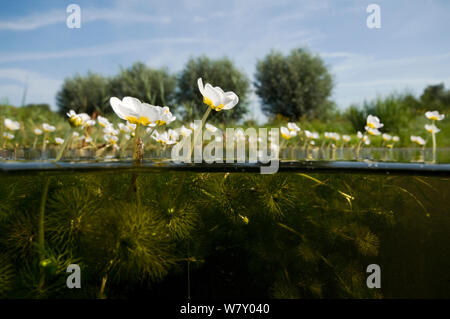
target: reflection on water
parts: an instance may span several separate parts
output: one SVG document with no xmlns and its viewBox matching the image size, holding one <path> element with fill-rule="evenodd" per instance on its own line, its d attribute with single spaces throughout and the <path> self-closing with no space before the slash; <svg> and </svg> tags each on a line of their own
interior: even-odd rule
<svg viewBox="0 0 450 319">
<path fill-rule="evenodd" d="M 263 175 L 253 173 L 197 172 L 148 169 L 145 173 L 114 171 L 108 173 L 72 171 L 52 175 L 44 170 L 33 174 L 0 175 L 0 296 L 11 298 L 126 298 L 145 297 L 168 298 L 261 297 L 278 298 L 435 298 L 450 297 L 450 216 L 448 206 L 450 187 L 448 174 L 440 176 L 335 174 L 294 172 Z M 380 264 L 382 275 L 382 289 L 369 289 L 366 285 L 366 267 L 370 264 Z M 66 285 L 68 264 L 79 264 L 82 275 L 82 289 L 68 289 Z"/>
<path fill-rule="evenodd" d="M 366 160 L 386 162 L 396 162 L 409 163 L 413 162 L 426 163 L 432 162 L 433 157 L 431 148 L 400 148 L 396 149 L 382 148 L 362 148 L 359 152 L 353 147 L 349 148 L 315 147 L 304 148 L 300 147 L 289 147 L 281 149 L 279 156 L 280 160 L 343 161 L 362 161 Z M 63 160 L 69 161 L 75 161 L 92 160 L 101 161 L 110 159 L 125 160 L 130 160 L 134 157 L 132 150 L 110 151 L 106 152 L 92 149 L 70 149 L 65 151 Z M 19 148 L 12 150 L 0 149 L 0 160 L 19 160 L 40 161 L 53 160 L 58 152 L 54 149 L 42 151 L 39 149 L 28 149 Z M 148 149 L 145 153 L 145 159 L 149 160 L 162 159 L 171 159 L 171 149 Z M 436 158 L 436 163 L 450 163 L 450 148 L 441 148 L 437 149 Z M 247 158 L 242 160 L 248 161 L 248 153 Z"/>
</svg>

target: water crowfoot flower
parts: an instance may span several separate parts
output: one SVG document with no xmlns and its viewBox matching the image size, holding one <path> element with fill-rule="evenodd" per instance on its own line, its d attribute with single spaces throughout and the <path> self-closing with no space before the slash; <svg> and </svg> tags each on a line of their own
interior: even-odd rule
<svg viewBox="0 0 450 319">
<path fill-rule="evenodd" d="M 111 124 L 107 118 L 100 116 L 99 117 L 98 115 L 97 120 L 100 126 L 104 127 L 104 128 L 111 125 Z"/>
<path fill-rule="evenodd" d="M 287 128 L 291 131 L 299 132 L 301 131 L 300 127 L 297 126 L 296 123 L 292 122 L 290 122 L 287 124 Z"/>
<path fill-rule="evenodd" d="M 428 119 L 432 120 L 432 124 L 430 125 L 425 125 L 425 129 L 432 134 L 433 150 L 433 163 L 437 162 L 436 161 L 436 139 L 435 134 L 441 131 L 435 126 L 435 121 L 440 121 L 444 119 L 444 115 L 439 113 L 438 111 L 428 111 L 424 114 Z"/>
<path fill-rule="evenodd" d="M 116 97 L 111 97 L 110 102 L 111 106 L 118 117 L 127 121 L 133 124 L 147 126 L 152 125 L 154 126 L 159 119 L 160 121 L 160 110 L 156 106 L 145 103 L 143 103 L 139 100 L 133 97 L 126 96 L 121 100 Z"/>
<path fill-rule="evenodd" d="M 11 140 L 14 139 L 14 135 L 10 133 L 6 132 L 4 132 L 3 135 L 3 137 L 7 139 L 7 140 Z"/>
<path fill-rule="evenodd" d="M 436 121 L 440 121 L 444 119 L 444 114 L 439 114 L 439 112 L 437 111 L 427 111 L 425 114 L 426 117 L 431 120 Z"/>
<path fill-rule="evenodd" d="M 410 138 L 411 141 L 421 146 L 425 146 L 426 142 L 422 137 L 418 136 L 411 135 Z"/>
<path fill-rule="evenodd" d="M 197 81 L 200 92 L 202 94 L 204 103 L 216 111 L 227 110 L 232 109 L 239 101 L 238 97 L 233 91 L 225 92 L 218 86 L 214 87 L 208 83 L 204 86 L 203 85 L 202 77 L 197 80 Z"/>
<path fill-rule="evenodd" d="M 172 114 L 167 106 L 163 107 L 151 105 L 146 103 L 143 103 L 139 100 L 133 97 L 126 96 L 121 100 L 116 97 L 111 97 L 110 102 L 111 106 L 116 114 L 120 118 L 126 120 L 131 124 L 136 125 L 135 130 L 135 148 L 133 157 L 136 162 L 142 162 L 144 146 L 142 138 L 139 135 L 139 126 L 145 126 L 152 127 L 164 125 L 173 122 L 176 118 Z"/>
<path fill-rule="evenodd" d="M 42 129 L 44 133 L 43 135 L 42 148 L 42 152 L 44 152 L 46 148 L 47 142 L 47 138 L 48 134 L 54 132 L 56 129 L 56 127 L 51 125 L 47 123 L 43 123 L 42 125 Z"/>
<path fill-rule="evenodd" d="M 18 121 L 14 121 L 10 119 L 6 118 L 4 120 L 4 124 L 6 128 L 12 131 L 15 131 L 20 129 L 20 123 Z"/>
<path fill-rule="evenodd" d="M 280 127 L 280 131 L 281 135 L 284 139 L 288 140 L 292 137 L 296 136 L 297 135 L 297 131 L 295 130 L 289 130 L 288 128 L 284 127 Z"/>
<path fill-rule="evenodd" d="M 229 110 L 235 107 L 239 100 L 238 96 L 232 91 L 225 92 L 218 86 L 214 87 L 210 84 L 203 85 L 202 78 L 198 78 L 197 82 L 199 90 L 203 97 L 203 102 L 209 106 L 202 118 L 201 123 L 201 128 L 194 135 L 194 142 L 192 143 L 188 158 L 191 158 L 195 143 L 195 142 L 209 115 L 212 109 L 216 111 Z"/>
</svg>

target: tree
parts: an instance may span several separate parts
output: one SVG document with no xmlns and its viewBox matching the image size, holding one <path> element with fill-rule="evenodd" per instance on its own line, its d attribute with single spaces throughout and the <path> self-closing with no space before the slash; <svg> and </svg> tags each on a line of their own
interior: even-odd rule
<svg viewBox="0 0 450 319">
<path fill-rule="evenodd" d="M 200 119 L 207 107 L 202 101 L 203 99 L 197 85 L 197 79 L 201 76 L 204 84 L 209 83 L 215 86 L 219 86 L 225 91 L 233 91 L 239 96 L 239 103 L 231 110 L 216 112 L 211 113 L 210 117 L 211 121 L 220 122 L 235 121 L 241 119 L 248 109 L 248 99 L 250 83 L 247 76 L 237 68 L 231 60 L 226 58 L 212 60 L 205 56 L 201 56 L 197 58 L 191 58 L 187 63 L 178 78 L 177 103 L 184 108 L 180 111 L 185 120 Z"/>
<path fill-rule="evenodd" d="M 111 95 L 121 98 L 121 99 L 126 96 L 131 96 L 137 98 L 142 101 L 154 105 L 163 106 L 168 105 L 173 102 L 173 97 L 176 84 L 176 78 L 168 72 L 166 68 L 157 69 L 153 69 L 140 62 L 136 62 L 129 69 L 122 69 L 119 74 L 112 79 L 110 83 L 110 87 Z"/>
<path fill-rule="evenodd" d="M 265 114 L 272 117 L 278 114 L 285 116 L 292 120 L 298 120 L 301 116 L 314 117 L 320 117 L 325 114 L 333 108 L 333 103 L 328 100 L 332 91 L 333 83 L 332 78 L 327 69 L 323 61 L 320 57 L 312 55 L 309 51 L 302 49 L 293 49 L 288 56 L 283 56 L 281 52 L 273 51 L 263 59 L 258 61 L 255 77 L 255 81 L 256 93 L 262 101 L 262 109 Z"/>
<path fill-rule="evenodd" d="M 446 111 L 450 109 L 450 90 L 446 90 L 443 83 L 436 85 L 430 85 L 425 88 L 423 93 L 420 98 L 422 104 L 423 110 L 421 111 L 435 110 L 442 111 Z"/>
<path fill-rule="evenodd" d="M 61 89 L 57 94 L 56 98 L 59 111 L 63 115 L 71 109 L 77 112 L 84 112 L 91 114 L 96 111 L 102 113 L 110 111 L 108 99 L 109 99 L 108 88 L 108 79 L 98 74 L 89 72 L 86 76 L 76 75 L 72 78 L 66 78 Z"/>
</svg>

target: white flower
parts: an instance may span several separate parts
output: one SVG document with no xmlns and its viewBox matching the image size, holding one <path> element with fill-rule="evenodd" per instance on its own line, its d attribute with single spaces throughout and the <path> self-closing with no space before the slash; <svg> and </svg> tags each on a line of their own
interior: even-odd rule
<svg viewBox="0 0 450 319">
<path fill-rule="evenodd" d="M 444 114 L 439 114 L 439 112 L 437 111 L 427 111 L 425 114 L 425 115 L 428 119 L 440 121 L 443 119 L 444 119 Z"/>
<path fill-rule="evenodd" d="M 382 135 L 382 139 L 387 142 L 388 140 L 389 142 L 392 138 L 392 136 L 388 134 L 384 133 Z"/>
<path fill-rule="evenodd" d="M 135 131 L 137 126 L 136 124 L 133 124 L 127 121 L 126 124 L 126 125 L 130 130 L 131 131 Z"/>
<path fill-rule="evenodd" d="M 378 129 L 383 127 L 384 126 L 380 121 L 380 119 L 376 116 L 368 115 L 366 123 L 366 131 L 368 126 L 369 128 L 373 129 Z"/>
<path fill-rule="evenodd" d="M 105 127 L 110 126 L 111 124 L 107 118 L 100 116 L 99 117 L 98 115 L 97 120 L 100 126 Z"/>
<path fill-rule="evenodd" d="M 209 106 L 213 109 L 217 111 L 232 109 L 239 101 L 238 97 L 235 93 L 231 91 L 225 92 L 219 87 L 214 87 L 208 83 L 204 86 L 203 85 L 202 77 L 197 80 L 198 86 L 201 93 L 203 97 L 203 102 Z"/>
<path fill-rule="evenodd" d="M 336 133 L 332 132 L 334 133 L 329 133 L 330 140 L 331 139 L 335 141 L 341 140 L 340 139 L 340 134 Z"/>
<path fill-rule="evenodd" d="M 169 138 L 169 135 L 167 131 L 164 131 L 164 132 L 160 134 L 155 130 L 151 137 L 161 144 L 164 145 L 168 145 L 175 144 L 176 142 L 176 141 Z"/>
<path fill-rule="evenodd" d="M 14 135 L 10 133 L 6 132 L 4 132 L 3 135 L 3 137 L 9 140 L 12 140 L 14 137 Z"/>
<path fill-rule="evenodd" d="M 73 110 L 71 110 L 67 113 L 66 113 L 69 118 L 69 122 L 72 127 L 78 127 L 84 124 L 84 115 L 78 114 Z"/>
<path fill-rule="evenodd" d="M 347 135 L 342 135 L 342 138 L 344 142 L 350 142 L 351 140 L 351 136 Z"/>
<path fill-rule="evenodd" d="M 43 123 L 42 125 L 43 131 L 47 133 L 52 132 L 54 132 L 56 130 L 55 126 L 50 125 L 46 123 Z"/>
<path fill-rule="evenodd" d="M 371 135 L 376 136 L 376 135 L 380 135 L 381 133 L 378 129 L 369 127 L 370 126 L 366 126 L 365 128 L 367 132 Z"/>
<path fill-rule="evenodd" d="M 117 135 L 119 134 L 119 130 L 115 129 L 114 128 L 112 124 L 111 124 L 107 126 L 103 129 L 103 132 L 108 135 Z"/>
<path fill-rule="evenodd" d="M 118 140 L 118 137 L 114 135 L 105 134 L 104 137 L 105 141 L 109 144 L 116 144 Z"/>
<path fill-rule="evenodd" d="M 92 126 L 96 124 L 95 120 L 89 119 L 85 121 L 84 121 L 82 126 L 84 127 L 88 127 Z"/>
<path fill-rule="evenodd" d="M 79 118 L 80 116 L 83 122 L 83 124 L 81 125 L 86 126 L 86 123 L 91 120 L 91 117 L 86 113 L 82 113 L 78 114 Z"/>
<path fill-rule="evenodd" d="M 440 129 L 438 128 L 433 124 L 429 125 L 430 124 L 425 124 L 425 129 L 430 133 L 434 133 L 432 134 L 440 132 Z"/>
<path fill-rule="evenodd" d="M 5 118 L 4 120 L 4 124 L 6 128 L 12 131 L 15 131 L 20 129 L 20 123 L 16 121 L 10 120 L 12 119 Z"/>
<path fill-rule="evenodd" d="M 206 123 L 205 126 L 205 128 L 209 131 L 213 133 L 217 131 L 219 129 L 213 125 L 212 125 L 208 123 Z"/>
<path fill-rule="evenodd" d="M 311 132 L 307 130 L 304 131 L 306 138 L 311 139 L 317 139 L 319 138 L 319 134 L 316 132 Z"/>
<path fill-rule="evenodd" d="M 397 136 L 393 136 L 392 141 L 395 142 L 399 142 L 400 138 Z"/>
<path fill-rule="evenodd" d="M 189 125 L 190 129 L 195 130 L 198 126 L 193 122 L 192 121 Z"/>
<path fill-rule="evenodd" d="M 178 140 L 179 136 L 179 135 L 175 130 L 171 129 L 169 129 L 168 132 L 169 140 L 175 141 Z"/>
<path fill-rule="evenodd" d="M 73 132 L 72 136 L 73 134 L 73 137 L 79 137 L 79 133 L 77 132 Z"/>
<path fill-rule="evenodd" d="M 285 127 L 280 127 L 280 132 L 282 137 L 287 140 L 297 135 L 296 131 L 292 130 L 292 131 Z"/>
<path fill-rule="evenodd" d="M 190 136 L 192 134 L 192 130 L 187 128 L 186 128 L 183 124 L 179 130 L 180 131 L 180 135 L 184 136 L 187 137 L 185 136 Z"/>
<path fill-rule="evenodd" d="M 359 131 L 357 133 L 357 137 L 358 139 L 362 139 L 364 135 Z"/>
<path fill-rule="evenodd" d="M 42 135 L 43 131 L 41 129 L 37 128 L 36 127 L 33 131 L 34 134 L 37 135 Z"/>
<path fill-rule="evenodd" d="M 159 107 L 142 102 L 136 98 L 127 96 L 121 100 L 116 97 L 110 97 L 110 103 L 114 111 L 118 117 L 127 121 L 133 124 L 140 124 L 146 126 L 151 125 L 155 126 L 160 119 L 160 113 L 161 111 Z"/>
<path fill-rule="evenodd" d="M 123 133 L 129 133 L 131 132 L 130 128 L 126 125 L 122 123 L 119 123 L 118 126 L 119 130 Z"/>
<path fill-rule="evenodd" d="M 418 136 L 411 135 L 410 137 L 411 141 L 416 143 L 417 144 L 422 146 L 426 144 L 426 142 L 422 137 Z"/>
<path fill-rule="evenodd" d="M 167 106 L 161 107 L 157 106 L 157 107 L 159 111 L 159 118 L 156 122 L 157 125 L 167 125 L 174 121 L 175 121 L 176 117 L 172 115 L 172 114 Z"/>
<path fill-rule="evenodd" d="M 58 145 L 60 145 L 64 143 L 64 139 L 57 137 L 55 139 L 55 143 Z"/>
<path fill-rule="evenodd" d="M 297 124 L 293 122 L 289 122 L 287 125 L 287 128 L 291 131 L 299 132 L 301 129 L 296 125 Z"/>
<path fill-rule="evenodd" d="M 363 140 L 365 144 L 366 145 L 370 145 L 370 141 L 369 137 L 365 136 L 365 138 L 363 138 Z"/>
<path fill-rule="evenodd" d="M 85 142 L 89 144 L 93 142 L 93 141 L 92 137 L 88 136 L 89 137 L 84 137 Z"/>
</svg>

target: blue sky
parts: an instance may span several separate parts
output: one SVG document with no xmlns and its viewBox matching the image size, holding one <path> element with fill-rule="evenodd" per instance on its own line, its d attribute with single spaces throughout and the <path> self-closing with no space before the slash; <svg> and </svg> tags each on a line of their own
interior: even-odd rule
<svg viewBox="0 0 450 319">
<path fill-rule="evenodd" d="M 72 76 L 77 72 L 84 74 L 89 70 L 108 75 L 116 74 L 121 66 L 127 67 L 136 61 L 142 61 L 152 67 L 166 66 L 173 72 L 179 71 L 189 57 L 205 54 L 211 57 L 228 56 L 252 79 L 256 62 L 274 48 L 287 54 L 292 48 L 306 47 L 323 58 L 329 67 L 336 83 L 332 96 L 340 108 L 395 91 L 419 95 L 426 85 L 443 82 L 450 87 L 450 0 L 400 0 L 378 1 L 352 0 L 234 0 L 220 1 L 194 0 L 160 1 L 17 1 L 3 2 L 0 14 L 0 98 L 16 105 L 21 103 L 24 85 L 28 83 L 27 103 L 45 102 L 55 107 L 55 96 L 65 77 Z M 66 7 L 73 2 L 81 7 L 81 29 L 69 29 L 66 25 Z M 366 25 L 367 16 L 366 7 L 373 2 L 381 7 L 381 29 L 369 29 Z M 263 121 L 257 96 L 252 94 L 252 115 Z"/>
</svg>

